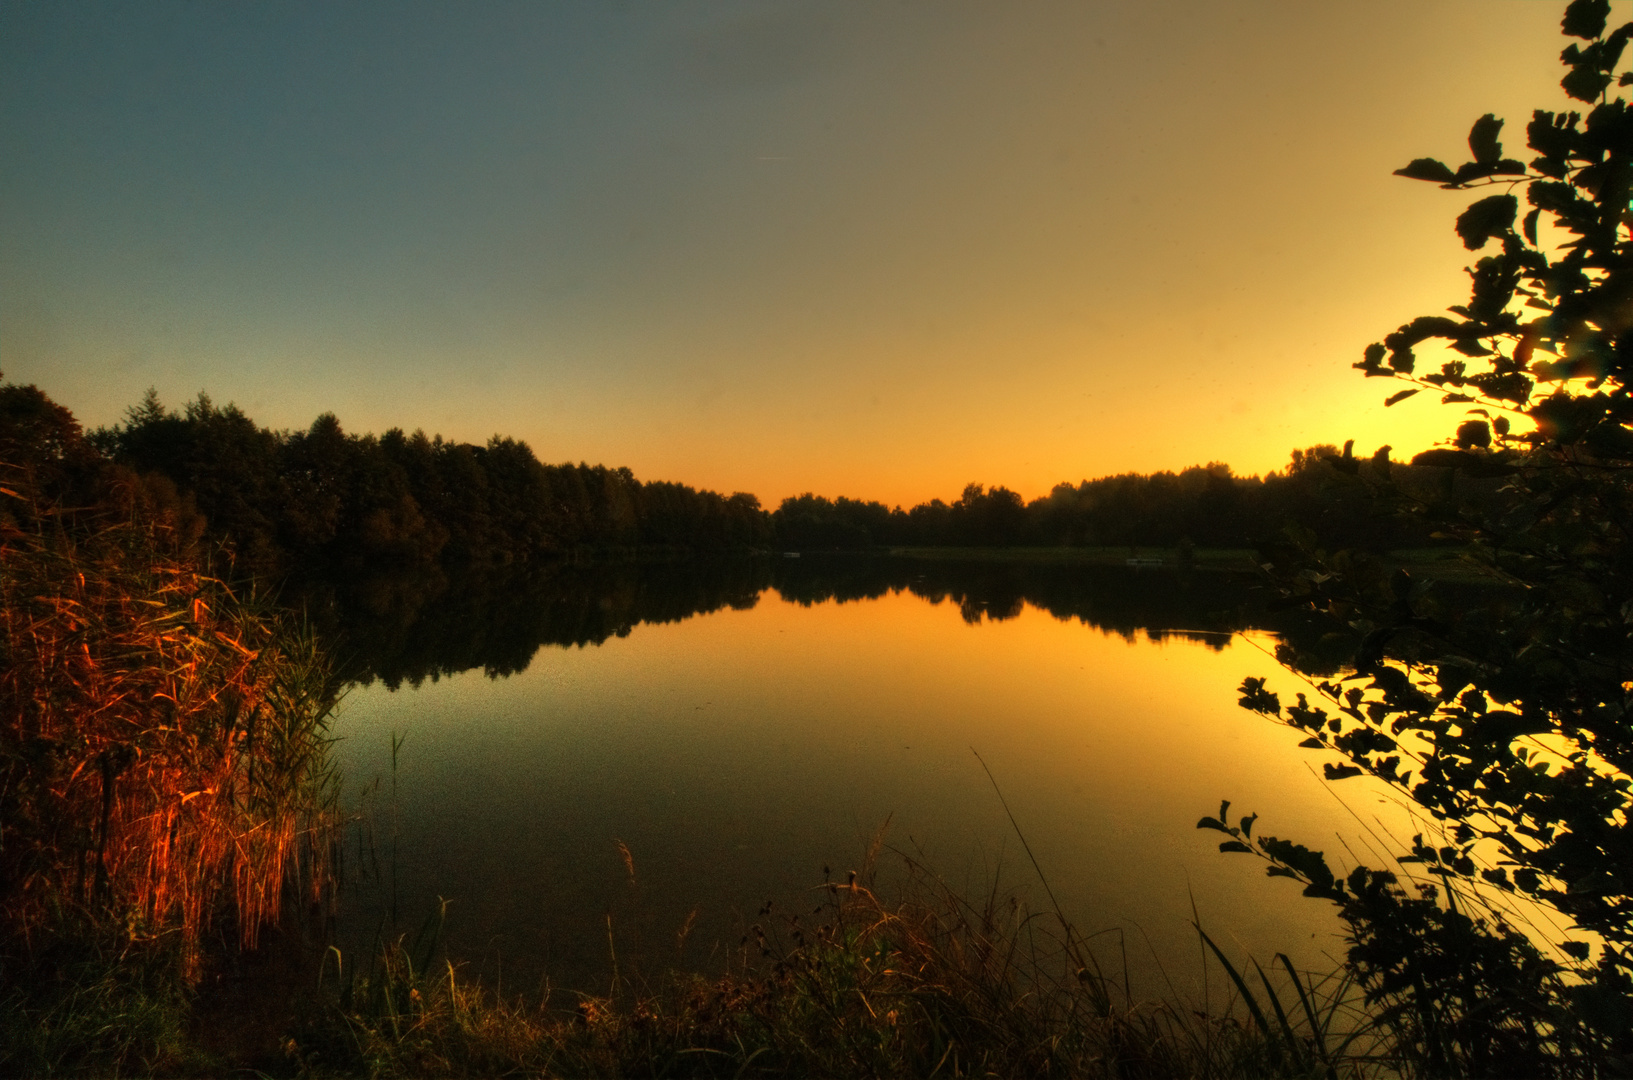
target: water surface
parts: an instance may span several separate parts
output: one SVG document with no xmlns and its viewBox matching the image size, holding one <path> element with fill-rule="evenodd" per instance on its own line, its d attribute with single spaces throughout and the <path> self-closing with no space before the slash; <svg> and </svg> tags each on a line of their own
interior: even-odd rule
<svg viewBox="0 0 1633 1080">
<path fill-rule="evenodd" d="M 1217 853 L 1217 835 L 1193 828 L 1227 796 L 1237 812 L 1261 813 L 1260 830 L 1296 838 L 1350 864 L 1334 837 L 1361 832 L 1355 818 L 1314 775 L 1295 734 L 1237 709 L 1235 689 L 1245 675 L 1276 673 L 1264 632 L 1231 637 L 1218 604 L 1241 599 L 1218 582 L 1098 570 L 1053 570 L 1051 593 L 1036 569 L 976 570 L 904 566 L 862 573 L 863 587 L 832 589 L 811 571 L 769 566 L 775 586 L 733 569 L 725 600 L 672 582 L 662 588 L 695 597 L 647 623 L 637 596 L 668 572 L 553 585 L 513 608 L 532 613 L 532 649 L 507 645 L 509 662 L 483 670 L 435 664 L 351 690 L 336 728 L 350 788 L 379 777 L 371 834 L 376 858 L 396 871 L 397 905 L 407 923 L 448 897 L 450 955 L 511 988 L 605 989 L 610 973 L 607 916 L 622 963 L 712 965 L 770 898 L 782 912 L 811 907 L 825 867 L 843 879 L 878 833 L 973 893 L 987 890 L 995 875 L 1037 907 L 1047 901 L 976 752 L 990 768 L 1064 910 L 1083 931 L 1122 930 L 1137 995 L 1161 996 L 1164 978 L 1189 989 L 1200 975 L 1192 903 L 1214 936 L 1265 960 L 1279 950 L 1317 968 L 1342 951 L 1330 907 L 1265 876 L 1255 859 Z M 1363 817 L 1385 807 L 1353 780 L 1342 789 Z M 538 615 L 553 604 L 574 612 L 575 636 L 557 633 L 563 617 Z M 379 915 L 363 902 L 351 910 L 353 930 Z M 401 740 L 392 797 L 392 735 Z M 1106 938 L 1110 963 L 1122 963 L 1112 935 Z M 696 914 L 682 950 L 676 934 Z M 445 628 L 457 618 L 420 613 Z M 552 632 L 578 644 L 546 645 Z M 1142 597 L 1152 618 L 1138 626 Z"/>
</svg>

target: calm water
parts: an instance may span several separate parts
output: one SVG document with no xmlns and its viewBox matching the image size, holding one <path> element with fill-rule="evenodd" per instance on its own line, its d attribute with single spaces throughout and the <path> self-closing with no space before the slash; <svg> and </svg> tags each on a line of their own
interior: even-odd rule
<svg viewBox="0 0 1633 1080">
<path fill-rule="evenodd" d="M 811 907 L 826 865 L 841 879 L 883 827 L 886 843 L 921 856 L 946 879 L 983 893 L 996 875 L 1041 907 L 1045 897 L 973 749 L 988 763 L 1066 912 L 1082 930 L 1123 929 L 1136 995 L 1161 995 L 1163 975 L 1187 989 L 1200 977 L 1191 902 L 1215 938 L 1267 961 L 1278 950 L 1317 968 L 1342 951 L 1329 907 L 1265 876 L 1256 860 L 1216 852 L 1217 835 L 1193 828 L 1227 796 L 1237 813 L 1260 812 L 1260 830 L 1296 838 L 1349 864 L 1334 834 L 1355 838 L 1361 826 L 1317 778 L 1293 734 L 1236 708 L 1234 690 L 1246 674 L 1276 675 L 1268 635 L 1158 634 L 1179 619 L 1199 631 L 1231 597 L 1163 574 L 973 568 L 978 585 L 959 586 L 957 569 L 900 567 L 872 574 L 866 588 L 834 589 L 773 564 L 706 598 L 645 608 L 633 596 L 671 593 L 625 575 L 500 592 L 509 611 L 555 611 L 488 663 L 475 654 L 439 665 L 421 657 L 406 674 L 377 659 L 372 684 L 351 690 L 336 727 L 350 791 L 378 778 L 369 832 L 405 923 L 415 923 L 440 895 L 450 899 L 449 954 L 510 989 L 606 987 L 609 912 L 621 963 L 710 965 L 771 898 L 784 911 Z M 480 615 L 452 615 L 449 596 L 398 619 L 405 638 L 481 624 Z M 375 925 L 389 889 L 375 890 L 350 905 L 351 941 Z M 1364 818 L 1390 809 L 1352 780 L 1343 791 Z M 676 933 L 696 911 L 695 926 L 679 954 Z M 1136 617 L 1143 599 L 1156 617 L 1142 630 Z M 401 740 L 392 797 L 392 736 Z M 633 883 L 618 843 L 633 857 Z M 1108 936 L 1109 963 L 1122 961 Z"/>
</svg>

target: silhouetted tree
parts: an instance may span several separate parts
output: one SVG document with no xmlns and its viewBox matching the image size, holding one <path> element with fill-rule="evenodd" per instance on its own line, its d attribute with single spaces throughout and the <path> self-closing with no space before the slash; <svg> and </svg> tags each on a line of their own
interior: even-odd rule
<svg viewBox="0 0 1633 1080">
<path fill-rule="evenodd" d="M 1339 879 L 1320 852 L 1252 831 L 1253 819 L 1205 818 L 1201 825 L 1230 832 L 1224 850 L 1259 853 L 1273 873 L 1303 881 L 1306 894 L 1334 900 L 1351 930 L 1350 964 L 1372 1002 L 1384 1008 L 1415 1067 L 1430 1075 L 1618 1075 L 1633 1056 L 1633 561 L 1633 108 L 1610 88 L 1633 84 L 1633 72 L 1617 72 L 1633 23 L 1609 30 L 1609 0 L 1575 0 L 1565 10 L 1564 88 L 1587 112 L 1535 111 L 1527 128 L 1530 162 L 1503 156 L 1500 119 L 1483 115 L 1468 133 L 1471 160 L 1456 168 L 1422 157 L 1397 172 L 1451 189 L 1499 188 L 1467 206 L 1454 225 L 1467 250 L 1478 251 L 1469 302 L 1413 320 L 1365 350 L 1359 370 L 1404 385 L 1386 405 L 1429 389 L 1461 409 L 1448 445 L 1418 455 L 1411 484 L 1383 449 L 1369 461 L 1318 453 L 1322 466 L 1381 515 L 1448 533 L 1499 588 L 1452 600 L 1434 582 L 1391 571 L 1357 544 L 1334 551 L 1299 536 L 1264 556 L 1284 594 L 1339 623 L 1358 640 L 1345 679 L 1319 678 L 1316 698 L 1284 705 L 1261 678 L 1244 682 L 1242 704 L 1297 728 L 1307 746 L 1336 754 L 1323 768 L 1332 780 L 1369 773 L 1414 802 L 1433 822 L 1397 858 L 1440 883 L 1408 891 L 1391 871 L 1359 866 Z M 1505 897 L 1551 905 L 1572 927 L 1551 956 L 1518 929 Z M 1438 338 L 1457 354 L 1431 373 L 1418 374 L 1416 348 Z M 1278 655 L 1302 673 L 1321 667 L 1291 647 Z"/>
</svg>

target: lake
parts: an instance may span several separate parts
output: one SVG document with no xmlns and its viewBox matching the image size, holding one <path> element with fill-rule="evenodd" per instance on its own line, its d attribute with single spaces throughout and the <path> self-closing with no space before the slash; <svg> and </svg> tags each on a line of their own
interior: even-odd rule
<svg viewBox="0 0 1633 1080">
<path fill-rule="evenodd" d="M 1332 908 L 1265 874 L 1257 859 L 1217 853 L 1218 835 L 1193 827 L 1229 797 L 1235 814 L 1259 812 L 1259 829 L 1326 850 L 1336 866 L 1353 863 L 1336 837 L 1357 845 L 1358 815 L 1400 824 L 1400 812 L 1361 780 L 1345 782 L 1341 805 L 1294 733 L 1236 707 L 1236 689 L 1245 675 L 1278 676 L 1284 692 L 1297 688 L 1266 652 L 1274 643 L 1247 584 L 1215 575 L 1102 568 L 810 558 L 707 565 L 576 568 L 418 590 L 358 585 L 332 609 L 347 612 L 356 684 L 343 700 L 335 727 L 350 803 L 367 805 L 367 828 L 351 843 L 350 872 L 381 871 L 346 904 L 345 942 L 362 949 L 395 895 L 400 928 L 412 930 L 441 896 L 448 899 L 447 953 L 505 990 L 606 990 L 611 974 L 608 927 L 623 970 L 718 966 L 769 898 L 781 912 L 816 906 L 815 886 L 861 867 L 871 841 L 905 852 L 973 895 L 1012 887 L 1035 909 L 1048 901 L 994 787 L 995 782 L 1067 916 L 1085 933 L 1103 932 L 1102 963 L 1120 972 L 1123 942 L 1136 998 L 1194 991 L 1202 974 L 1191 906 L 1226 951 L 1331 970 L 1343 950 Z"/>
</svg>

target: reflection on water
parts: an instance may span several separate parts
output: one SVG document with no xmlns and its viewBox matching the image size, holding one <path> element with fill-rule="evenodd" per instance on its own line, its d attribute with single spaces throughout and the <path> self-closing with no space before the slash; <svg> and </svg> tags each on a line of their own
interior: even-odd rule
<svg viewBox="0 0 1633 1080">
<path fill-rule="evenodd" d="M 540 646 L 595 646 L 644 624 L 664 624 L 727 608 L 752 609 L 766 589 L 799 604 L 875 600 L 898 591 L 957 606 L 966 623 L 1014 619 L 1026 605 L 1123 636 L 1177 637 L 1222 649 L 1229 631 L 1257 627 L 1297 633 L 1300 623 L 1271 621 L 1262 593 L 1250 579 L 1213 573 L 1135 572 L 1119 567 L 915 560 L 886 557 L 808 555 L 799 559 L 724 559 L 668 563 L 554 564 L 518 570 L 471 570 L 450 581 L 440 570 L 310 583 L 301 595 L 341 659 L 345 681 L 367 685 L 378 679 L 391 688 L 478 668 L 495 678 L 523 672 Z"/>
<path fill-rule="evenodd" d="M 1272 831 L 1318 842 L 1353 821 L 1313 777 L 1289 733 L 1237 710 L 1234 689 L 1245 674 L 1267 673 L 1269 659 L 1227 631 L 1253 619 L 1251 590 L 1229 579 L 1101 568 L 811 559 L 669 566 L 568 567 L 502 581 L 356 585 L 313 602 L 327 633 L 349 644 L 349 673 L 361 682 L 341 708 L 342 762 L 354 790 L 373 776 L 390 777 L 391 736 L 405 734 L 392 813 L 389 783 L 376 795 L 373 840 L 381 862 L 395 864 L 400 910 L 420 913 L 449 896 L 452 954 L 511 987 L 606 988 L 609 915 L 621 962 L 715 964 L 767 898 L 793 911 L 830 866 L 838 875 L 858 864 L 869 838 L 888 820 L 888 842 L 919 853 L 953 882 L 984 889 L 992 878 L 1038 890 L 973 748 L 987 760 L 1068 913 L 1086 930 L 1124 929 L 1137 993 L 1160 994 L 1162 973 L 1185 986 L 1197 971 L 1191 895 L 1209 926 L 1266 958 L 1278 949 L 1312 962 L 1337 950 L 1330 911 L 1241 858 L 1224 858 L 1193 823 L 1226 796 Z M 350 909 L 356 927 L 371 929 L 376 896 Z"/>
</svg>

